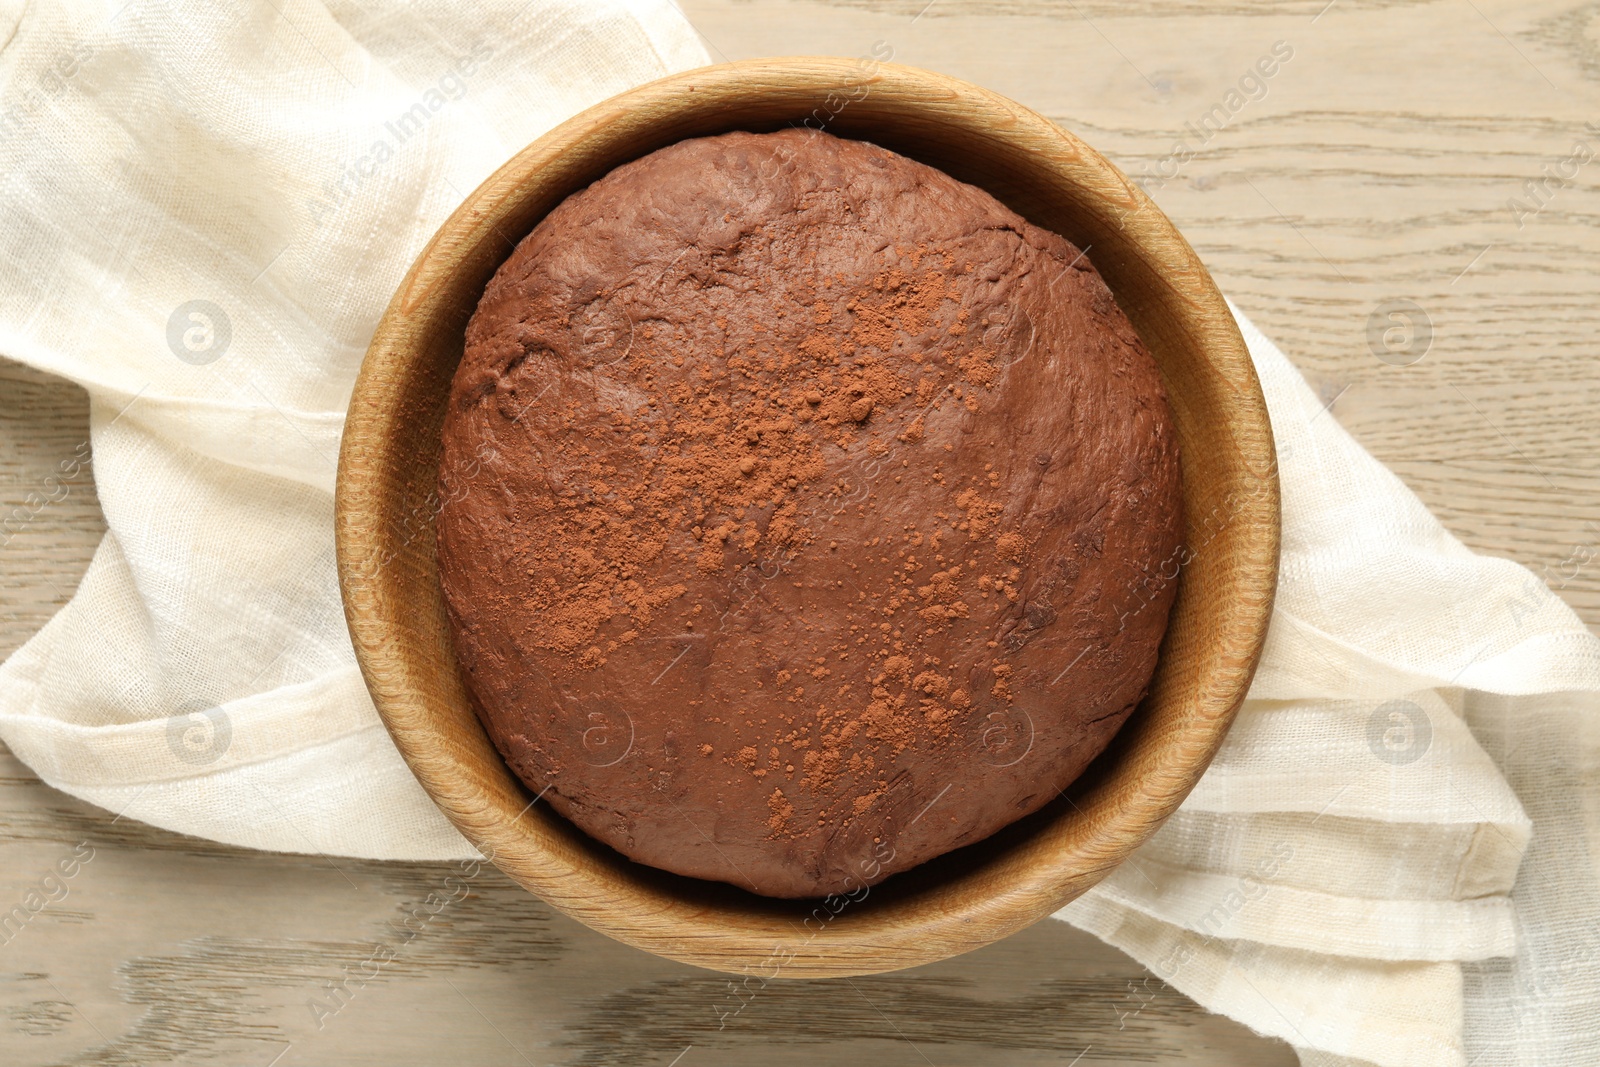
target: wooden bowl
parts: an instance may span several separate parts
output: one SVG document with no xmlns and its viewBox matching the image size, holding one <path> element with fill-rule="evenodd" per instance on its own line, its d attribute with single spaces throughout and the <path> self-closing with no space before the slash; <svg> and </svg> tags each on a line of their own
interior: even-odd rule
<svg viewBox="0 0 1600 1067">
<path fill-rule="evenodd" d="M 463 834 L 529 891 L 602 933 L 665 957 L 757 978 L 857 975 L 927 963 L 987 945 L 1053 913 L 1106 875 L 1175 810 L 1208 765 L 1245 694 L 1263 646 L 1275 587 L 1279 539 L 1277 470 L 1267 412 L 1243 339 L 1210 276 L 1167 218 L 1116 167 L 1046 118 L 984 89 L 921 70 L 847 60 L 810 58 L 735 63 L 672 76 L 610 99 L 550 131 L 497 171 L 448 219 L 411 268 L 376 330 L 352 395 L 340 458 L 336 510 L 338 564 L 347 619 L 361 667 L 379 713 L 421 784 Z M 1168 385 L 1178 428 L 1190 550 L 1150 693 L 1110 748 L 1062 798 L 998 834 L 848 898 L 783 902 L 637 865 L 589 838 L 533 797 L 505 765 L 471 709 L 457 669 L 436 567 L 433 525 L 441 422 L 467 322 L 491 275 L 523 236 L 559 201 L 622 163 L 684 138 L 736 130 L 771 130 L 801 123 L 877 143 L 980 186 L 1026 217 L 1085 248 L 1155 357 Z"/>
</svg>

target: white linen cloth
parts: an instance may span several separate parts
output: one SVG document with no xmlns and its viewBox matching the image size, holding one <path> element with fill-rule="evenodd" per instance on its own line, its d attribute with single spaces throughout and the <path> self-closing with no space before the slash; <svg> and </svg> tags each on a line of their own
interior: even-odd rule
<svg viewBox="0 0 1600 1067">
<path fill-rule="evenodd" d="M 377 719 L 353 661 L 333 572 L 331 488 L 346 399 L 371 330 L 404 270 L 458 200 L 520 147 L 580 108 L 642 81 L 708 61 L 695 35 L 668 0 L 631 4 L 554 0 L 158 5 L 6 2 L 0 13 L 0 354 L 73 379 L 90 391 L 93 470 L 109 529 L 71 602 L 0 669 L 0 738 L 48 783 L 111 811 L 181 832 L 255 848 L 393 859 L 458 859 L 471 851 L 414 782 Z M 1285 549 L 1276 616 L 1252 695 L 1214 765 L 1180 812 L 1136 856 L 1058 916 L 1106 938 L 1202 1004 L 1295 1044 L 1305 1064 L 1516 1065 L 1599 1060 L 1600 644 L 1542 581 L 1514 563 L 1471 554 L 1336 424 L 1283 355 L 1241 317 L 1279 435 Z"/>
</svg>

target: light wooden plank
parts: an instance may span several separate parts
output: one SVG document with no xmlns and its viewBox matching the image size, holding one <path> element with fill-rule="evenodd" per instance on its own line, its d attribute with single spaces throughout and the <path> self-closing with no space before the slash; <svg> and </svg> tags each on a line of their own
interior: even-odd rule
<svg viewBox="0 0 1600 1067">
<path fill-rule="evenodd" d="M 863 53 L 882 38 L 900 59 L 980 82 L 1045 111 L 1138 175 L 1276 40 L 1290 40 L 1297 54 L 1177 178 L 1152 191 L 1234 297 L 1334 403 L 1333 414 L 1408 483 L 1463 541 L 1543 571 L 1592 626 L 1600 621 L 1600 562 L 1576 566 L 1574 548 L 1600 545 L 1600 478 L 1593 442 L 1600 378 L 1594 262 L 1600 251 L 1600 207 L 1592 164 L 1519 229 L 1507 202 L 1600 118 L 1600 14 L 1570 0 L 1524 3 L 1444 3 L 1375 3 L 1293 4 L 939 0 L 913 22 L 923 0 L 827 4 L 778 0 L 686 0 L 689 17 L 725 55 Z M 307 1001 L 394 933 L 393 922 L 442 886 L 451 866 L 375 864 L 239 852 L 121 821 L 48 789 L 8 756 L 0 760 L 0 906 L 9 908 L 82 841 L 96 852 L 53 903 L 0 949 L 0 1060 L 16 1064 L 241 1063 L 291 1063 L 668 1064 L 691 1044 L 680 1064 L 831 1062 L 868 1055 L 884 1063 L 1066 1063 L 1091 1044 L 1080 1064 L 1131 1062 L 1292 1064 L 1293 1055 L 1151 982 L 1133 961 L 1053 921 L 986 950 L 904 975 L 785 987 L 716 1030 L 717 977 L 638 954 L 573 925 L 487 871 L 318 1031 Z M 0 543 L 0 653 L 17 648 L 69 595 L 104 529 L 89 472 Z M 82 391 L 0 362 L 0 515 L 14 513 L 88 437 Z M 1411 368 L 1379 363 L 1366 345 L 1367 316 L 1391 296 L 1417 301 L 1436 330 L 1429 355 Z"/>
</svg>

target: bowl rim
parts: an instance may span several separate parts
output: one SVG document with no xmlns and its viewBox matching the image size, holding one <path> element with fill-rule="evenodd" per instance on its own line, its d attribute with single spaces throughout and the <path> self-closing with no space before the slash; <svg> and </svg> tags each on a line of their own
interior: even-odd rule
<svg viewBox="0 0 1600 1067">
<path fill-rule="evenodd" d="M 363 677 L 384 724 L 425 791 L 468 840 L 526 889 L 603 934 L 666 957 L 709 968 L 766 978 L 856 975 L 929 963 L 991 943 L 1050 914 L 1103 878 L 1176 809 L 1208 765 L 1245 696 L 1264 645 L 1276 582 L 1279 539 L 1277 472 L 1270 424 L 1253 363 L 1227 304 L 1193 250 L 1147 196 L 1102 156 L 1048 119 L 985 88 L 913 67 L 828 57 L 791 57 L 724 64 L 671 75 L 610 98 L 560 124 L 520 151 L 465 198 L 422 250 L 381 317 L 355 383 L 340 452 L 335 503 L 337 563 L 347 622 Z M 459 719 L 463 694 L 449 647 L 439 648 L 440 607 L 402 590 L 419 579 L 437 584 L 431 529 L 398 534 L 396 508 L 408 490 L 406 435 L 425 419 L 438 373 L 419 346 L 471 313 L 456 293 L 469 273 L 485 281 L 527 229 L 507 234 L 500 224 L 520 211 L 536 221 L 563 197 L 614 166 L 684 137 L 719 131 L 706 116 L 776 100 L 808 124 L 821 113 L 848 137 L 853 126 L 829 103 L 846 87 L 860 86 L 905 122 L 942 130 L 1010 152 L 1022 151 L 1103 225 L 1117 224 L 1142 262 L 1125 268 L 1149 272 L 1195 351 L 1203 351 L 1238 454 L 1228 462 L 1230 512 L 1224 522 L 1226 564 L 1240 594 L 1232 611 L 1217 612 L 1186 716 L 1162 727 L 1161 744 L 1139 777 L 1084 794 L 1089 805 L 1052 813 L 1044 831 L 1054 861 L 1042 861 L 1031 837 L 945 879 L 903 890 L 871 891 L 805 915 L 793 905 L 636 867 L 537 806 L 486 739 L 445 728 Z M 753 127 L 735 118 L 721 130 Z"/>
</svg>

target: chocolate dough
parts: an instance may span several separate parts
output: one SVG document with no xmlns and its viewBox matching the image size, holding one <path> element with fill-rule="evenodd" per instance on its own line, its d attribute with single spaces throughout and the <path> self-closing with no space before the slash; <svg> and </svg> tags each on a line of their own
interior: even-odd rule
<svg viewBox="0 0 1600 1067">
<path fill-rule="evenodd" d="M 461 668 L 490 736 L 527 787 L 592 836 L 642 863 L 783 898 L 849 892 L 984 837 L 1055 798 L 1107 744 L 1147 690 L 1174 590 L 1181 524 L 1177 446 L 1167 398 L 1152 359 L 1085 254 L 970 185 L 869 143 L 796 129 L 682 141 L 619 168 L 559 204 L 496 272 L 471 320 L 443 432 L 437 555 Z"/>
</svg>

